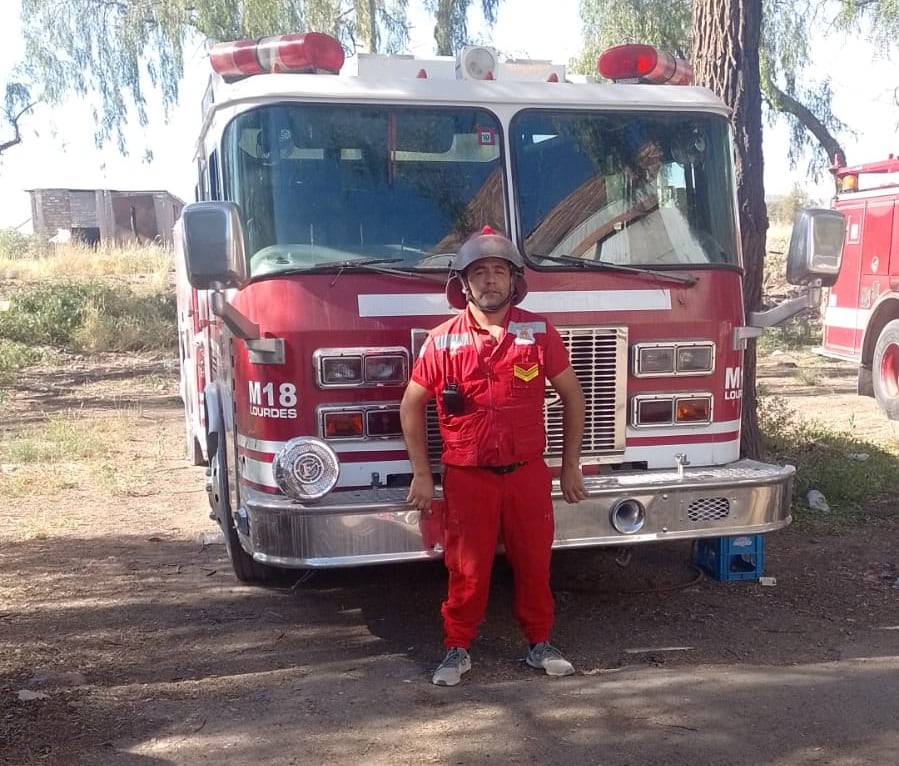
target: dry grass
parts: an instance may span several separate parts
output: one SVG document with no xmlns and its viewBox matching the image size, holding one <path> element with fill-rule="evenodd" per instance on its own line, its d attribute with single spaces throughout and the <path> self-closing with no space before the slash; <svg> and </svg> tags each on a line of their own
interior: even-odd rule
<svg viewBox="0 0 899 766">
<path fill-rule="evenodd" d="M 57 246 L 46 254 L 11 255 L 0 251 L 0 277 L 22 283 L 44 283 L 62 280 L 106 278 L 115 281 L 127 282 L 133 289 L 149 293 L 160 292 L 170 289 L 173 266 L 173 254 L 170 249 L 154 245 L 139 245 L 116 247 L 90 247 L 75 243 Z"/>
<path fill-rule="evenodd" d="M 65 411 L 52 414 L 42 421 L 14 431 L 8 431 L 0 441 L 3 463 L 0 467 L 0 495 L 10 501 L 25 500 L 29 510 L 20 520 L 20 533 L 24 539 L 41 539 L 80 527 L 83 523 L 78 502 L 59 503 L 60 496 L 125 498 L 146 495 L 158 480 L 157 469 L 162 460 L 169 458 L 165 444 L 168 437 L 164 427 L 158 426 L 151 435 L 141 406 L 127 405 L 112 410 L 108 415 L 98 418 L 96 412 Z"/>
<path fill-rule="evenodd" d="M 792 230 L 792 225 L 772 223 L 769 227 L 766 240 L 766 250 L 763 281 L 763 294 L 771 296 L 780 296 L 793 289 L 786 282 L 786 268 L 787 252 Z"/>
</svg>

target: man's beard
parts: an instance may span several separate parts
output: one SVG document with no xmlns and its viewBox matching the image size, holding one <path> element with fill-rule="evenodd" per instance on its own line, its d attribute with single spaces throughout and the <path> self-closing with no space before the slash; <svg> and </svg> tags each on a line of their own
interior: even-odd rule
<svg viewBox="0 0 899 766">
<path fill-rule="evenodd" d="M 492 294 L 476 299 L 473 296 L 471 299 L 472 303 L 485 313 L 492 313 L 500 310 L 510 303 L 513 296 L 514 292 L 511 288 L 503 298 L 496 294 Z"/>
</svg>

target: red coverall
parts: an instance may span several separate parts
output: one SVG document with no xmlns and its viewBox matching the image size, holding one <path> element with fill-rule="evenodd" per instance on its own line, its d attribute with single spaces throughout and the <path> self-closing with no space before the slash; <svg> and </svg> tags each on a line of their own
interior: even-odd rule
<svg viewBox="0 0 899 766">
<path fill-rule="evenodd" d="M 412 379 L 435 394 L 444 449 L 444 495 L 446 504 L 445 561 L 449 574 L 448 596 L 442 607 L 446 647 L 469 648 L 486 611 L 493 560 L 500 534 L 515 580 L 514 613 L 529 643 L 547 642 L 554 619 L 554 603 L 549 584 L 551 549 L 554 527 L 550 472 L 543 459 L 546 441 L 543 413 L 545 383 L 569 367 L 568 353 L 558 333 L 544 318 L 513 306 L 507 315 L 506 334 L 498 343 L 472 319 L 467 309 L 432 330 L 412 371 Z M 465 406 L 462 414 L 447 414 L 441 394 L 447 384 L 456 384 Z"/>
</svg>

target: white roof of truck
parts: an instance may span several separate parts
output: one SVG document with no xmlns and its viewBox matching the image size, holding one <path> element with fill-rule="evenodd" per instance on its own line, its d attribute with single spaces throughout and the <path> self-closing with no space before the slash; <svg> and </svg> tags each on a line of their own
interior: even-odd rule
<svg viewBox="0 0 899 766">
<path fill-rule="evenodd" d="M 366 76 L 347 74 L 258 74 L 229 83 L 214 75 L 211 85 L 212 101 L 208 104 L 202 131 L 204 137 L 213 121 L 230 121 L 237 113 L 261 104 L 287 101 L 327 103 L 372 104 L 464 105 L 489 109 L 498 113 L 523 108 L 589 108 L 626 111 L 645 110 L 713 113 L 728 117 L 731 110 L 708 88 L 692 86 L 521 80 L 502 79 L 478 80 L 430 76 L 433 71 L 446 72 L 445 67 L 432 67 L 434 60 L 404 58 L 410 62 L 405 66 L 409 71 L 423 69 L 429 73 L 428 78 L 376 74 Z"/>
</svg>

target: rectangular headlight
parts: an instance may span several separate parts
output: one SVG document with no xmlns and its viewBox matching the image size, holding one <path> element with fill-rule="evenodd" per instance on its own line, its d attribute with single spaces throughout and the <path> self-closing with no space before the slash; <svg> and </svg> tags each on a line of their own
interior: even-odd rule
<svg viewBox="0 0 899 766">
<path fill-rule="evenodd" d="M 331 386 L 361 385 L 363 379 L 363 360 L 361 356 L 349 356 L 345 357 L 323 357 L 320 361 L 320 380 L 322 385 Z"/>
<path fill-rule="evenodd" d="M 405 385 L 407 378 L 407 359 L 405 355 L 397 354 L 371 354 L 364 357 L 364 378 L 366 383 L 377 385 Z"/>
<path fill-rule="evenodd" d="M 711 373 L 714 369 L 714 341 L 695 341 L 694 342 L 642 343 L 636 344 L 633 349 L 633 373 L 635 377 L 661 377 L 675 375 L 701 375 Z"/>
<path fill-rule="evenodd" d="M 677 350 L 676 369 L 678 373 L 711 373 L 714 365 L 714 347 L 712 343 L 706 344 L 695 344 L 678 346 Z"/>
<path fill-rule="evenodd" d="M 653 345 L 645 346 L 641 345 L 636 348 L 636 355 L 635 376 L 671 374 L 675 371 L 675 347 L 671 345 Z"/>
<path fill-rule="evenodd" d="M 318 383 L 320 387 L 404 386 L 408 381 L 409 371 L 409 351 L 403 347 L 358 347 L 354 348 L 327 348 L 317 349 L 312 356 Z"/>
</svg>

